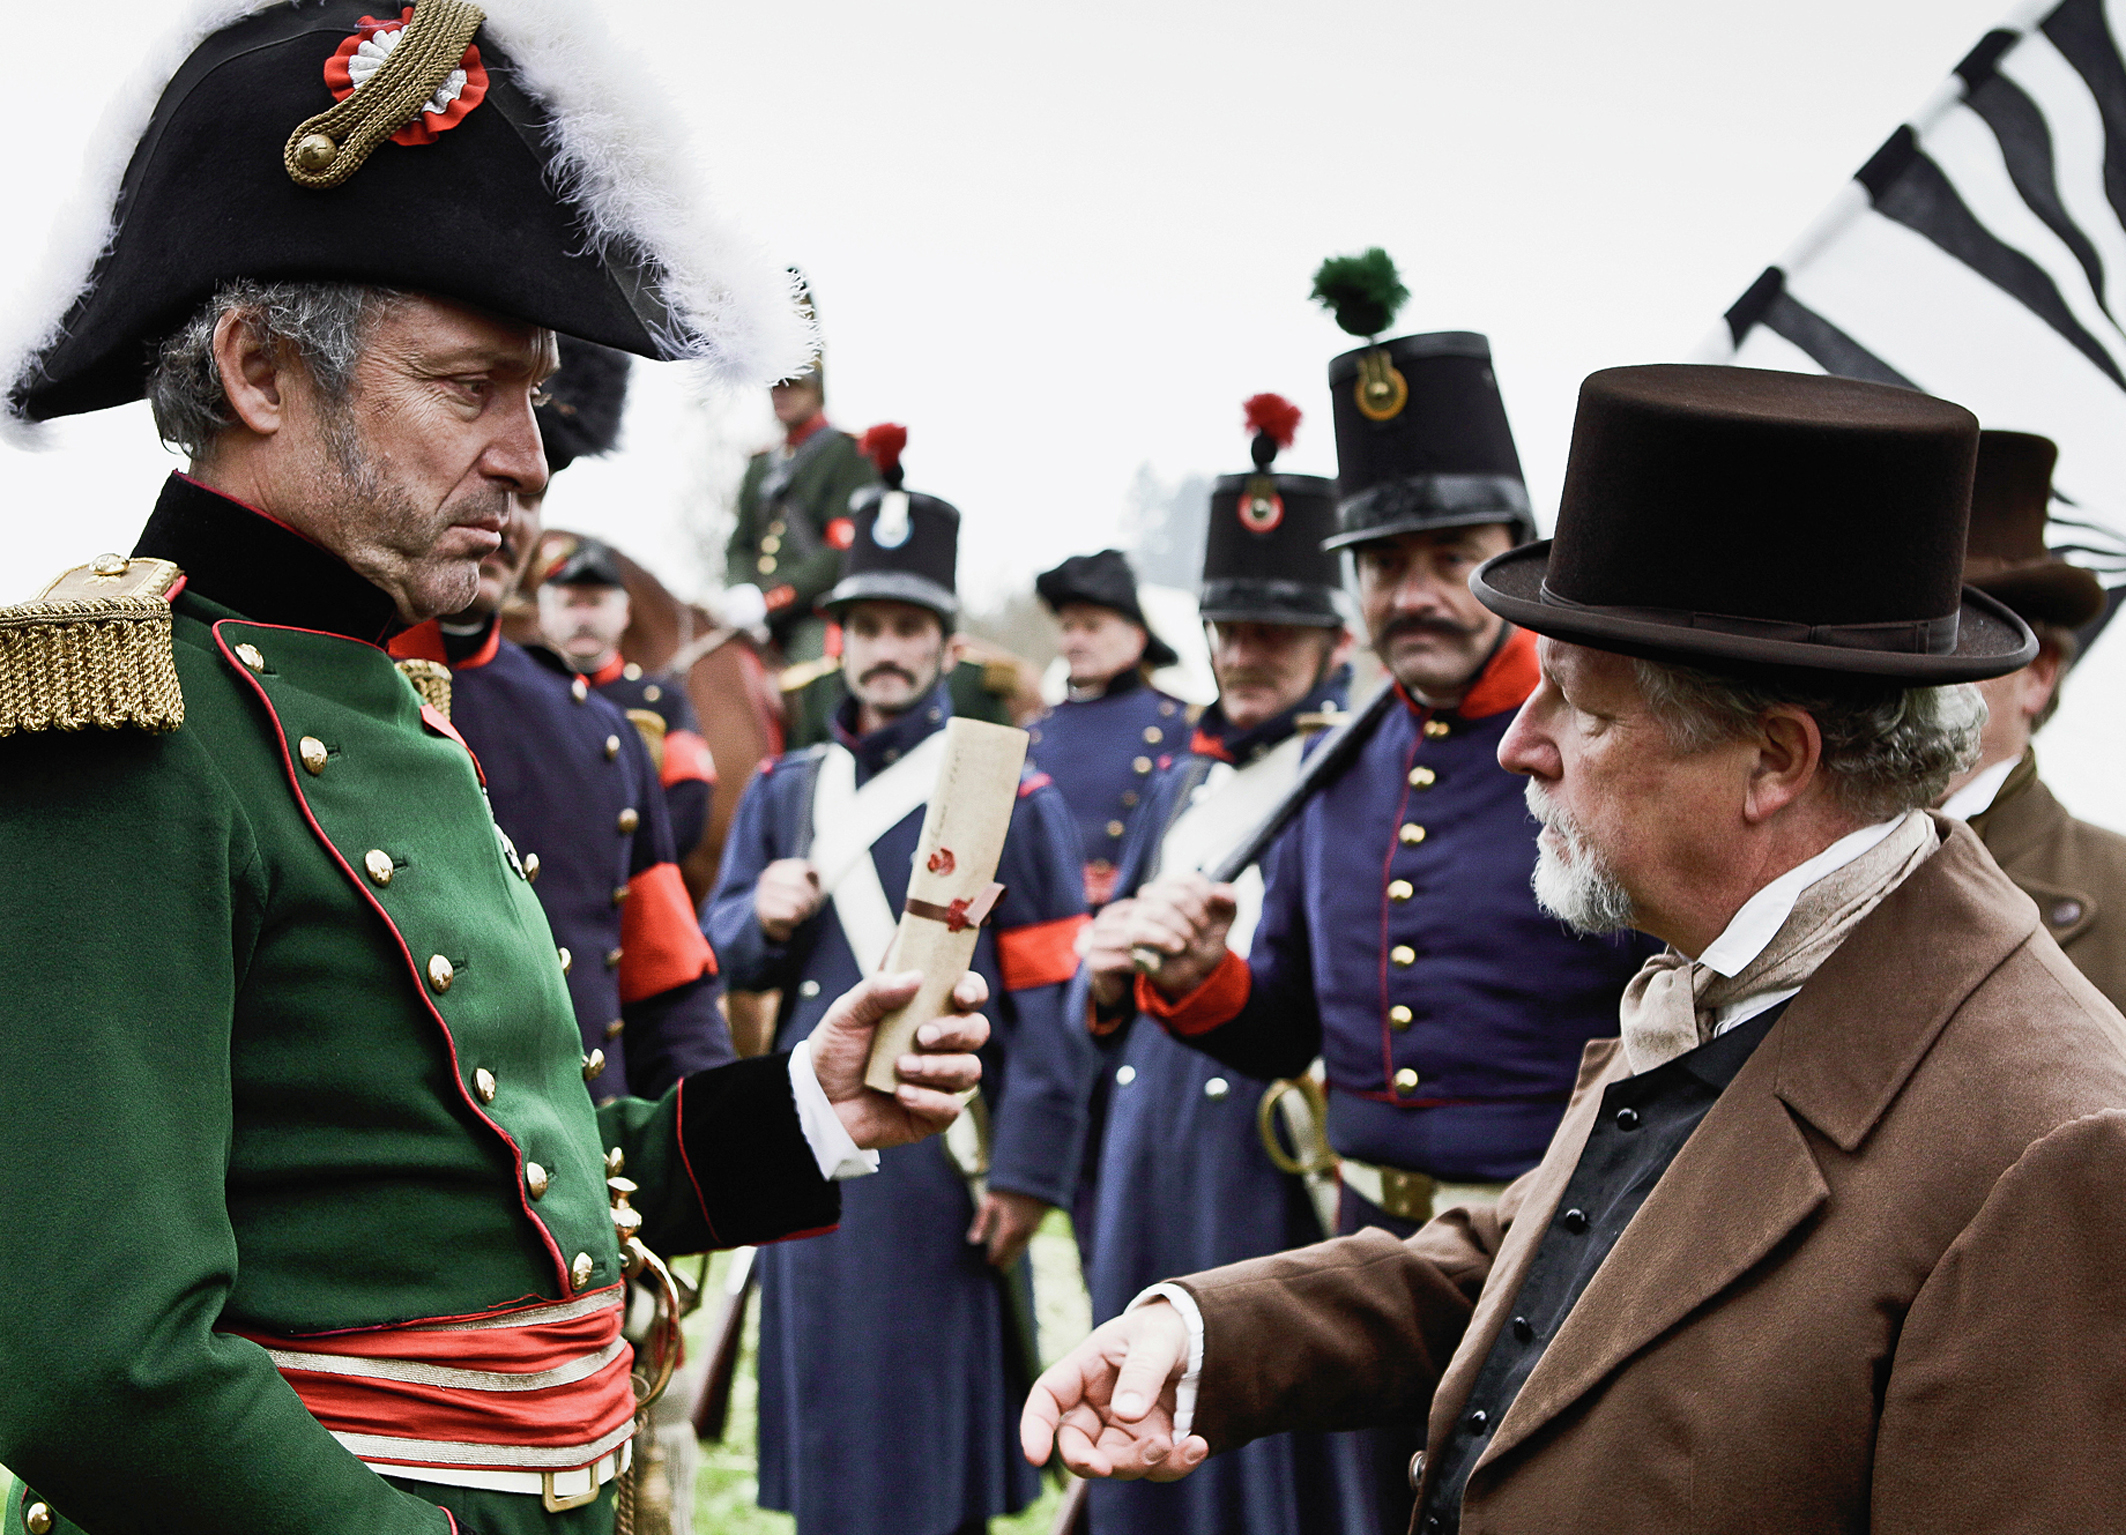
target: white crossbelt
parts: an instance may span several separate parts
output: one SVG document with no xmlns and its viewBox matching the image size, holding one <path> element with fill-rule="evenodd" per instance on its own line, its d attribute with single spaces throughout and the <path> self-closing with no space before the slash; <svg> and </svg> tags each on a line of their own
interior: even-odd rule
<svg viewBox="0 0 2126 1535">
<path fill-rule="evenodd" d="M 1225 854 L 1268 815 L 1296 777 L 1303 753 L 1303 738 L 1296 733 L 1242 768 L 1218 762 L 1191 796 L 1190 804 L 1173 820 L 1161 842 L 1160 872 L 1199 871 Z M 1264 887 L 1259 865 L 1251 865 L 1234 883 L 1238 909 L 1227 939 L 1229 949 L 1245 958 L 1261 913 Z"/>
<path fill-rule="evenodd" d="M 942 729 L 925 738 L 918 746 L 857 789 L 854 755 L 837 743 L 827 747 L 814 785 L 812 861 L 862 975 L 874 973 L 882 966 L 899 922 L 884 892 L 871 853 L 872 844 L 928 801 L 946 745 Z"/>
</svg>

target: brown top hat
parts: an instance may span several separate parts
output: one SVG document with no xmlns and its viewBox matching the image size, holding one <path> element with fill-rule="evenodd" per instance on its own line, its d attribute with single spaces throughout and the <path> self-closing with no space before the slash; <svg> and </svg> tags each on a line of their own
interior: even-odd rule
<svg viewBox="0 0 2126 1535">
<path fill-rule="evenodd" d="M 2033 434 L 1992 430 L 1981 432 L 1963 577 L 1965 583 L 1998 598 L 2026 621 L 2080 630 L 2102 610 L 2105 594 L 2095 574 L 2052 555 L 2044 541 L 2057 448 L 2051 440 Z"/>
<path fill-rule="evenodd" d="M 1979 425 L 1963 408 L 1913 391 L 1840 378 L 1715 366 L 1655 365 L 1598 371 L 1582 385 L 1555 537 L 1487 561 L 1471 584 L 1489 609 L 1530 630 L 1594 648 L 1717 669 L 1782 668 L 1918 685 L 1951 683 L 2004 674 L 2029 663 L 2038 648 L 2028 627 L 1996 599 L 1961 587 L 1961 566 Z"/>
</svg>

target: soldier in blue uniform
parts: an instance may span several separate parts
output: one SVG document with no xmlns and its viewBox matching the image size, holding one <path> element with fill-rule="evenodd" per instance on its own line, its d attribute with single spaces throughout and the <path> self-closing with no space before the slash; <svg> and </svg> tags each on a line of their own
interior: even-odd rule
<svg viewBox="0 0 2126 1535">
<path fill-rule="evenodd" d="M 683 862 L 702 841 L 716 779 L 714 763 L 683 682 L 667 674 L 653 674 L 623 656 L 619 645 L 633 614 L 622 571 L 610 548 L 597 539 L 579 538 L 544 579 L 538 594 L 541 628 L 554 648 L 585 677 L 592 689 L 620 707 L 640 731 L 662 784 L 674 848 Z"/>
<path fill-rule="evenodd" d="M 566 983 L 584 1042 L 584 1073 L 594 1100 L 659 1094 L 685 1074 L 736 1059 L 716 997 L 716 966 L 679 873 L 663 792 L 642 734 L 621 708 L 595 692 L 561 655 L 543 645 L 519 646 L 500 633 L 500 611 L 536 548 L 542 495 L 518 495 L 500 547 L 481 561 L 478 594 L 469 609 L 412 628 L 390 642 L 393 655 L 449 665 L 452 721 L 482 765 L 496 821 L 517 846 L 565 960 Z M 618 411 L 612 371 L 595 364 L 570 373 L 589 348 L 570 344 L 537 412 L 550 477 L 582 454 L 606 452 L 617 438 Z"/>
<path fill-rule="evenodd" d="M 1134 575 L 1121 552 L 1110 548 L 1088 556 L 1075 556 L 1036 578 L 1037 593 L 1059 619 L 1061 651 L 1069 668 L 1069 694 L 1033 725 L 1031 753 L 1060 789 L 1077 825 L 1083 859 L 1085 902 L 1095 911 L 1109 899 L 1128 827 L 1162 758 L 1170 760 L 1184 750 L 1190 730 L 1183 702 L 1149 685 L 1148 672 L 1175 663 L 1177 654 L 1151 630 L 1139 603 Z"/>
<path fill-rule="evenodd" d="M 1292 1077 L 1319 1055 L 1327 1067 L 1327 1140 L 1340 1160 L 1342 1229 L 1376 1225 L 1407 1236 L 1441 1207 L 1488 1199 L 1539 1160 L 1572 1089 L 1585 1040 L 1614 1033 L 1618 994 L 1651 949 L 1643 938 L 1578 938 L 1537 907 L 1531 888 L 1538 828 L 1495 751 L 1517 708 L 1538 683 L 1533 637 L 1496 618 L 1469 593 L 1468 577 L 1483 560 L 1533 537 L 1532 514 L 1484 337 L 1444 332 L 1369 344 L 1330 363 L 1339 457 L 1339 529 L 1325 547 L 1351 550 L 1368 638 L 1390 671 L 1395 695 L 1350 768 L 1310 800 L 1268 859 L 1262 916 L 1246 961 L 1227 948 L 1234 894 L 1192 873 L 1166 875 L 1141 891 L 1131 913 L 1131 941 L 1170 956 L 1153 973 L 1134 978 L 1135 1002 L 1175 1035 L 1237 1070 L 1264 1077 Z M 1377 1434 L 1375 1469 L 1384 1530 L 1408 1517 L 1407 1465 L 1422 1426 Z M 1386 328 L 1393 308 L 1347 305 L 1339 320 L 1362 335 Z M 1131 979 L 1111 963 L 1092 978 L 1097 997 L 1111 1007 Z"/>
<path fill-rule="evenodd" d="M 1340 562 L 1320 546 L 1336 530 L 1333 481 L 1271 471 L 1276 451 L 1290 443 L 1299 412 L 1274 395 L 1249 400 L 1256 471 L 1220 477 L 1212 493 L 1201 602 L 1221 697 L 1199 720 L 1188 753 L 1155 775 L 1121 861 L 1114 899 L 1095 920 L 1089 950 L 1091 965 L 1127 973 L 1130 898 L 1144 882 L 1215 859 L 1248 834 L 1296 779 L 1308 725 L 1338 711 L 1346 701 L 1350 639 L 1336 604 Z M 1109 1042 L 1110 1099 L 1099 1164 L 1096 1231 L 1089 1277 L 1095 1321 L 1118 1315 L 1141 1290 L 1165 1277 L 1312 1243 L 1326 1234 L 1306 1180 L 1272 1162 L 1257 1119 L 1272 1084 L 1184 1046 L 1126 1007 L 1090 1022 Z M 1371 1527 L 1371 1491 L 1362 1448 L 1351 1435 L 1278 1435 L 1251 1442 L 1175 1483 L 1100 1481 L 1088 1486 L 1093 1535 L 1338 1535 Z M 1261 908 L 1263 878 L 1252 868 L 1235 884 L 1239 910 L 1226 942 L 1243 956 Z M 1088 970 L 1073 995 L 1082 1017 Z"/>
<path fill-rule="evenodd" d="M 1069 811 L 1043 774 L 1024 776 L 997 879 L 1007 887 L 972 961 L 990 982 L 995 1035 L 984 1059 L 989 1145 L 958 1162 L 937 1145 L 881 1159 L 878 1176 L 851 1187 L 834 1235 L 764 1251 L 759 1380 L 760 1503 L 794 1513 L 801 1535 L 952 1535 L 1024 1506 L 1038 1491 L 1038 1477 L 1016 1453 L 1012 1424 L 1031 1345 L 1023 1248 L 1048 1208 L 1068 1203 L 1078 1165 L 1095 1050 L 1085 1028 L 1063 1011 L 1085 917 Z M 944 501 L 902 490 L 896 467 L 885 486 L 858 495 L 848 572 L 828 601 L 843 629 L 848 687 L 833 741 L 785 756 L 747 786 L 735 818 L 708 924 L 734 989 L 781 991 L 777 1048 L 790 1048 L 814 1029 L 828 1000 L 879 965 L 897 921 L 952 702 L 939 670 L 958 607 L 953 578 L 959 513 Z"/>
</svg>

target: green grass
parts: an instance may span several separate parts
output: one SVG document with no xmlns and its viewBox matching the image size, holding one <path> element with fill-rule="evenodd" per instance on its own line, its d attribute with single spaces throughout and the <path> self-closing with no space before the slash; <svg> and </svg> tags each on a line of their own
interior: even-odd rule
<svg viewBox="0 0 2126 1535">
<path fill-rule="evenodd" d="M 794 1519 L 756 1507 L 755 1471 L 757 1305 L 749 1319 L 740 1370 L 733 1387 L 726 1441 L 702 1445 L 702 1463 L 695 1491 L 695 1529 L 698 1535 L 793 1535 Z M 1043 1363 L 1051 1362 L 1087 1335 L 1091 1311 L 1068 1221 L 1061 1212 L 1051 1212 L 1031 1245 Z M 1051 1478 L 1039 1499 L 1019 1515 L 991 1522 L 991 1535 L 1047 1535 L 1061 1494 Z M 710 1299 L 688 1323 L 689 1349 L 700 1353 L 711 1349 L 726 1258 L 719 1255 L 710 1266 Z M 11 1490 L 13 1477 L 0 1466 L 0 1503 Z"/>
<path fill-rule="evenodd" d="M 790 1516 L 757 1508 L 755 1470 L 757 1308 L 749 1318 L 740 1370 L 734 1382 L 725 1442 L 702 1445 L 702 1465 L 695 1489 L 695 1535 L 792 1535 L 796 1524 Z M 1052 1211 L 1031 1244 L 1041 1353 L 1045 1365 L 1082 1340 L 1090 1328 L 1090 1302 L 1083 1286 L 1077 1252 L 1066 1216 Z M 991 1522 L 991 1535 L 1046 1535 L 1053 1523 L 1060 1492 L 1052 1478 L 1047 1480 L 1041 1497 L 1019 1515 Z M 719 1256 L 711 1267 L 711 1299 L 689 1322 L 689 1348 L 703 1352 L 714 1345 L 706 1333 L 715 1323 L 725 1259 Z"/>
</svg>

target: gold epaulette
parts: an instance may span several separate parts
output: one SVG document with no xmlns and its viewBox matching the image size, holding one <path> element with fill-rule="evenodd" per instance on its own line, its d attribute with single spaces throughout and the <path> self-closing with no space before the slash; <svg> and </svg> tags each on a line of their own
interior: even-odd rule
<svg viewBox="0 0 2126 1535">
<path fill-rule="evenodd" d="M 800 691 L 821 678 L 836 673 L 841 665 L 839 657 L 823 656 L 813 661 L 791 665 L 780 672 L 779 689 L 786 694 Z"/>
<path fill-rule="evenodd" d="M 628 719 L 632 722 L 643 741 L 653 765 L 662 774 L 667 721 L 652 709 L 630 708 L 624 711 Z"/>
<path fill-rule="evenodd" d="M 425 704 L 447 721 L 451 717 L 453 675 L 448 666 L 428 659 L 408 658 L 395 661 L 396 667 Z"/>
<path fill-rule="evenodd" d="M 103 554 L 89 564 L 66 571 L 30 602 L 0 609 L 0 734 L 133 726 L 157 732 L 173 731 L 184 723 L 184 706 L 173 658 L 173 626 L 169 595 L 183 577 L 174 562 Z"/>
</svg>

